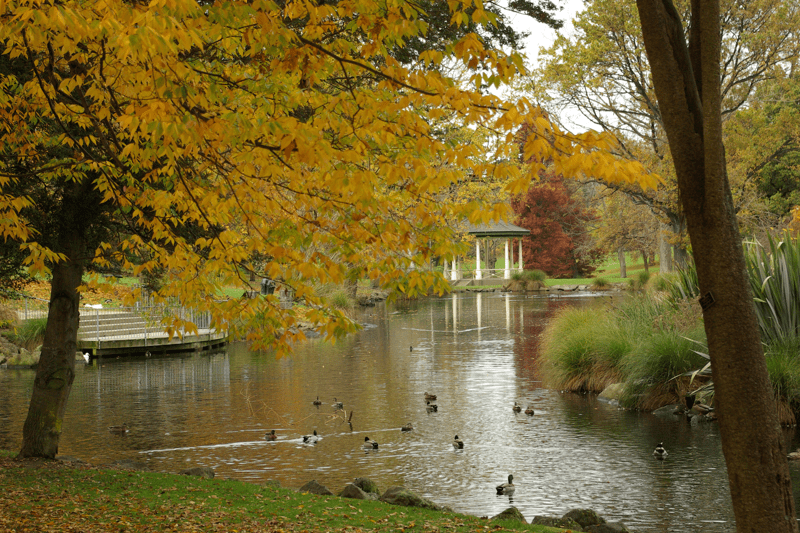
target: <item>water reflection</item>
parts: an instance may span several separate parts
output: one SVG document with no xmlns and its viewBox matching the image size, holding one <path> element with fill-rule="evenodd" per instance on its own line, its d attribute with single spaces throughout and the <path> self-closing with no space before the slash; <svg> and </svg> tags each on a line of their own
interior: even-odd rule
<svg viewBox="0 0 800 533">
<path fill-rule="evenodd" d="M 292 357 L 277 360 L 271 355 L 250 353 L 243 345 L 233 345 L 223 352 L 168 358 L 101 360 L 78 370 L 66 417 L 61 453 L 99 463 L 128 458 L 148 463 L 155 470 L 177 471 L 189 465 L 211 466 L 220 476 L 259 482 L 274 479 L 291 488 L 315 478 L 336 492 L 357 476 L 371 477 L 382 489 L 402 484 L 437 502 L 471 514 L 492 517 L 513 503 L 529 519 L 536 515 L 560 515 L 574 507 L 589 507 L 614 520 L 621 520 L 639 532 L 733 531 L 725 468 L 716 424 L 693 427 L 685 423 L 658 419 L 649 414 L 621 411 L 594 399 L 541 388 L 536 363 L 539 338 L 546 321 L 564 305 L 593 305 L 595 298 L 547 298 L 495 293 L 476 293 L 375 307 L 360 317 L 365 329 L 331 346 L 318 341 L 303 343 Z M 33 371 L 0 371 L 0 448 L 18 449 Z M 514 474 L 515 494 L 498 496 L 495 489 L 510 474 Z M 650 452 L 660 440 L 671 453 L 666 461 L 655 461 Z M 427 412 L 424 396 L 425 391 L 437 394 L 438 412 Z M 107 427 L 125 422 L 133 429 L 125 436 L 110 434 Z M 535 407 L 535 416 L 512 412 L 513 402 Z M 304 443 L 302 437 L 316 430 L 321 438 L 314 444 Z M 363 448 L 365 436 L 380 443 L 377 450 Z M 462 450 L 452 448 L 455 434 L 465 443 Z M 410 421 L 415 429 L 403 433 L 399 428 Z M 263 438 L 275 429 L 277 440 Z M 312 404 L 318 395 L 323 405 Z"/>
</svg>

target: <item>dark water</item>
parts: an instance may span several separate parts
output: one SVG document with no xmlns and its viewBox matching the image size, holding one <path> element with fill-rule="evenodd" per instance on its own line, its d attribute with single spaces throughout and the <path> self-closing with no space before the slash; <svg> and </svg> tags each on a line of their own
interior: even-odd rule
<svg viewBox="0 0 800 533">
<path fill-rule="evenodd" d="M 536 515 L 560 515 L 574 507 L 588 507 L 639 532 L 734 532 L 726 474 L 716 425 L 691 426 L 683 422 L 661 420 L 648 413 L 625 412 L 595 399 L 541 388 L 536 371 L 537 343 L 544 324 L 562 305 L 596 305 L 594 297 L 553 299 L 496 293 L 471 294 L 377 307 L 363 314 L 364 330 L 331 346 L 315 340 L 299 346 L 293 357 L 276 360 L 272 355 L 249 353 L 244 345 L 231 345 L 226 352 L 167 358 L 103 360 L 79 367 L 68 408 L 59 452 L 96 463 L 128 458 L 147 463 L 154 470 L 175 471 L 198 464 L 214 468 L 219 476 L 258 482 L 275 479 L 287 487 L 297 487 L 314 478 L 336 492 L 355 477 L 371 477 L 382 489 L 402 484 L 437 502 L 469 514 L 492 517 L 513 503 L 529 520 Z M 18 449 L 33 376 L 33 371 L 0 370 L 0 448 Z M 513 497 L 496 495 L 494 488 L 512 473 L 517 490 Z M 660 440 L 671 453 L 666 461 L 655 461 L 650 452 Z M 438 413 L 427 413 L 423 392 L 437 393 Z M 112 435 L 106 427 L 126 422 L 133 430 L 126 436 Z M 299 437 L 316 429 L 323 438 L 315 445 L 304 445 Z M 511 412 L 514 400 L 537 411 L 534 417 Z M 381 444 L 377 451 L 362 450 L 365 435 Z M 456 433 L 465 443 L 465 449 L 456 451 L 451 444 Z M 280 439 L 270 443 L 261 437 L 274 428 Z M 333 397 L 344 403 L 344 412 L 332 408 Z M 401 433 L 400 426 L 411 421 L 415 430 Z M 311 402 L 318 394 L 324 405 L 316 408 Z"/>
</svg>

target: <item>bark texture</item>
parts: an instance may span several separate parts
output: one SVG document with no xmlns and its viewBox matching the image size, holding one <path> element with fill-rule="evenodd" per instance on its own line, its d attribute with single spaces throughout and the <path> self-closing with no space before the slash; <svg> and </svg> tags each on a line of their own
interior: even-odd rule
<svg viewBox="0 0 800 533">
<path fill-rule="evenodd" d="M 692 16 L 688 47 L 678 14 L 670 0 L 637 0 L 654 85 L 675 165 L 679 191 L 697 268 L 714 382 L 723 450 L 726 460 L 733 506 L 739 532 L 798 532 L 789 472 L 746 271 L 741 238 L 738 229 L 727 177 L 721 126 L 719 74 L 720 47 L 719 2 L 714 0 L 692 0 Z"/>
</svg>

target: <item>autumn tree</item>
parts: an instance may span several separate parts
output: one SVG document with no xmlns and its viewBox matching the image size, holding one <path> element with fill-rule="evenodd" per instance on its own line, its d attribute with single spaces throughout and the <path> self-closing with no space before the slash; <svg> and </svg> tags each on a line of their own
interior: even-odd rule
<svg viewBox="0 0 800 533">
<path fill-rule="evenodd" d="M 592 231 L 598 219 L 594 211 L 585 207 L 571 194 L 562 177 L 548 176 L 533 184 L 526 193 L 512 199 L 511 204 L 517 218 L 515 224 L 530 230 L 530 235 L 522 239 L 523 261 L 527 268 L 541 270 L 555 278 L 571 278 L 588 277 L 595 269 L 595 265 L 605 256 L 605 251 L 598 247 L 592 235 Z"/>
<path fill-rule="evenodd" d="M 503 84 L 521 71 L 522 59 L 485 48 L 475 33 L 467 33 L 440 51 L 421 52 L 413 64 L 403 64 L 391 55 L 399 45 L 427 30 L 416 5 L 400 0 L 380 4 L 359 0 L 335 3 L 206 3 L 184 0 L 133 3 L 124 1 L 67 3 L 19 0 L 5 3 L 0 14 L 0 42 L 4 56 L 23 65 L 19 71 L 3 72 L 0 81 L 0 136 L 4 150 L 0 165 L 0 235 L 21 244 L 31 270 L 52 275 L 48 323 L 23 435 L 22 456 L 52 457 L 57 453 L 64 412 L 74 374 L 74 358 L 79 317 L 78 299 L 87 265 L 105 266 L 112 260 L 138 275 L 163 269 L 164 277 L 156 299 L 177 298 L 186 306 L 212 311 L 212 326 L 246 336 L 257 347 L 270 347 L 282 355 L 301 334 L 296 329 L 301 307 L 283 309 L 276 297 L 219 300 L 222 286 L 245 286 L 256 253 L 261 260 L 257 275 L 281 280 L 292 288 L 309 321 L 328 339 L 355 329 L 355 324 L 340 312 L 325 306 L 315 286 L 365 275 L 387 289 L 412 295 L 448 287 L 441 276 L 422 268 L 434 257 L 452 258 L 457 251 L 449 221 L 466 218 L 475 223 L 508 216 L 507 206 L 477 199 L 461 204 L 442 203 L 440 193 L 463 178 L 463 168 L 504 183 L 506 194 L 519 194 L 531 180 L 514 162 L 514 133 L 524 121 L 536 123 L 542 135 L 530 137 L 525 148 L 528 159 L 548 160 L 566 176 L 588 168 L 611 179 L 652 186 L 655 182 L 635 164 L 614 161 L 605 136 L 563 133 L 528 101 L 506 102 L 476 89 Z M 493 141 L 481 147 L 450 142 L 433 130 L 442 118 L 491 133 Z M 45 238 L 31 214 L 39 208 L 35 197 L 18 193 L 34 184 L 50 193 L 59 231 Z M 450 3 L 452 24 L 491 24 L 493 16 L 473 3 Z M 435 67 L 445 61 L 460 63 L 470 76 L 459 84 Z M 172 316 L 163 324 L 170 333 L 195 331 L 194 323 Z M 127 232 L 94 240 L 106 227 L 105 218 L 126 224 Z"/>
<path fill-rule="evenodd" d="M 582 122 L 612 133 L 620 140 L 619 150 L 628 157 L 635 158 L 666 179 L 665 186 L 645 194 L 634 188 L 612 186 L 633 197 L 635 201 L 646 205 L 678 236 L 686 229 L 680 206 L 660 104 L 655 96 L 650 65 L 646 55 L 634 0 L 594 0 L 586 3 L 586 9 L 577 16 L 573 35 L 560 35 L 554 45 L 539 56 L 542 65 L 536 78 L 535 94 L 551 108 L 579 114 Z M 796 60 L 799 50 L 796 30 L 800 25 L 800 10 L 796 2 L 788 0 L 758 0 L 746 2 L 723 0 L 720 24 L 725 35 L 721 49 L 721 101 L 723 122 L 750 103 L 760 84 L 779 75 L 782 64 Z M 685 22 L 689 20 L 690 0 L 676 1 L 676 11 Z M 684 248 L 676 246 L 674 251 L 681 260 Z M 748 199 L 737 195 L 735 201 Z"/>
<path fill-rule="evenodd" d="M 654 89 L 677 175 L 677 185 L 694 253 L 713 376 L 723 451 L 725 455 L 737 532 L 798 532 L 791 480 L 755 314 L 727 172 L 722 127 L 726 79 L 720 65 L 724 42 L 737 38 L 720 26 L 727 13 L 720 10 L 720 0 L 692 0 L 687 34 L 679 12 L 670 0 L 636 0 Z"/>
</svg>

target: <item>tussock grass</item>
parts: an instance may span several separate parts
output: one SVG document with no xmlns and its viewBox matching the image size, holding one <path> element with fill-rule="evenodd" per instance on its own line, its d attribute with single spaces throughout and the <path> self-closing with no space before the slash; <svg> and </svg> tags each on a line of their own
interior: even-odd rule
<svg viewBox="0 0 800 533">
<path fill-rule="evenodd" d="M 591 308 L 564 308 L 545 331 L 542 343 L 542 367 L 544 380 L 551 387 L 573 391 L 602 391 L 606 386 L 619 380 L 620 376 L 618 364 L 623 354 L 628 348 L 625 340 L 610 334 L 610 330 L 613 326 L 607 314 Z"/>
<path fill-rule="evenodd" d="M 648 409 L 676 401 L 688 390 L 688 379 L 672 379 L 677 376 L 703 366 L 705 359 L 694 351 L 705 338 L 699 311 L 688 304 L 676 305 L 666 299 L 644 294 L 631 297 L 616 305 L 602 308 L 564 308 L 551 322 L 544 332 L 541 353 L 542 376 L 549 386 L 565 390 L 599 392 L 612 383 L 625 382 L 624 402 L 627 406 Z"/>
<path fill-rule="evenodd" d="M 34 349 L 43 342 L 47 323 L 47 318 L 37 318 L 28 320 L 21 323 L 16 329 L 14 340 L 16 344 L 30 351 Z"/>
</svg>

